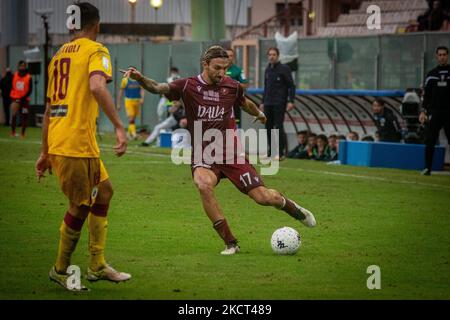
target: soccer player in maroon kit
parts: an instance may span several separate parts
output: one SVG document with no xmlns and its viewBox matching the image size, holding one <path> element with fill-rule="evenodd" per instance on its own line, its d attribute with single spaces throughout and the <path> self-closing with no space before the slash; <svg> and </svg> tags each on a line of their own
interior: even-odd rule
<svg viewBox="0 0 450 320">
<path fill-rule="evenodd" d="M 134 68 L 130 68 L 124 73 L 124 77 L 130 77 L 138 81 L 144 89 L 155 94 L 163 94 L 170 100 L 182 100 L 185 106 L 188 128 L 192 138 L 193 161 L 191 167 L 194 183 L 199 191 L 204 209 L 214 228 L 225 243 L 226 247 L 220 254 L 229 255 L 237 253 L 240 249 L 214 194 L 214 188 L 219 182 L 221 178 L 228 178 L 241 192 L 246 194 L 260 205 L 271 206 L 282 210 L 309 227 L 313 227 L 317 224 L 312 213 L 286 197 L 276 190 L 267 188 L 253 166 L 245 158 L 238 162 L 239 154 L 235 154 L 232 163 L 227 160 L 216 162 L 208 161 L 198 150 L 202 151 L 208 146 L 208 142 L 201 140 L 200 146 L 194 137 L 200 135 L 193 130 L 201 125 L 201 137 L 209 129 L 221 130 L 224 140 L 229 130 L 236 130 L 233 106 L 238 105 L 246 112 L 253 116 L 262 123 L 266 122 L 266 117 L 255 104 L 244 96 L 244 90 L 240 84 L 225 75 L 229 62 L 227 52 L 221 46 L 212 46 L 202 55 L 202 63 L 203 71 L 199 76 L 175 80 L 171 84 L 163 83 L 158 83 L 154 80 L 145 77 Z"/>
</svg>

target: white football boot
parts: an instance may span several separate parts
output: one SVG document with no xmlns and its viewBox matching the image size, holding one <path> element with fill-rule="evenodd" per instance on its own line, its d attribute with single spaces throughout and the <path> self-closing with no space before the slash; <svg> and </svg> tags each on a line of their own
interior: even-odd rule
<svg viewBox="0 0 450 320">
<path fill-rule="evenodd" d="M 240 251 L 240 247 L 236 244 L 228 244 L 230 245 L 226 245 L 225 249 L 221 252 L 221 255 L 232 255 L 238 253 Z"/>
<path fill-rule="evenodd" d="M 294 202 L 295 205 L 301 212 L 305 217 L 303 220 L 300 220 L 301 223 L 306 226 L 311 228 L 316 226 L 316 221 L 314 215 L 308 210 L 307 209 L 300 206 Z"/>
<path fill-rule="evenodd" d="M 94 271 L 89 268 L 88 267 L 87 277 L 86 275 L 87 280 L 91 281 L 106 280 L 114 282 L 122 282 L 131 279 L 131 275 L 127 273 L 123 272 L 120 272 L 116 270 L 109 265 L 106 265 L 104 268 L 98 271 Z"/>
</svg>

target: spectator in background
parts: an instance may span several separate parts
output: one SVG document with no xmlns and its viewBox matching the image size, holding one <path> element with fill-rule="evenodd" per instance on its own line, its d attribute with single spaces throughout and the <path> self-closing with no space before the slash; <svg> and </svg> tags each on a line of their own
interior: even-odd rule
<svg viewBox="0 0 450 320">
<path fill-rule="evenodd" d="M 337 136 L 333 134 L 328 137 L 328 142 L 330 157 L 330 161 L 333 161 L 338 160 L 338 146 L 339 146 L 338 142 L 338 138 Z M 344 139 L 345 141 L 345 136 Z"/>
<path fill-rule="evenodd" d="M 286 65 L 279 63 L 279 49 L 274 47 L 270 47 L 267 52 L 269 63 L 265 70 L 263 101 L 259 108 L 265 113 L 267 118 L 266 127 L 267 131 L 268 151 L 268 156 L 272 156 L 276 159 L 283 159 L 286 151 L 286 135 L 284 129 L 284 121 L 286 110 L 288 112 L 294 108 L 295 88 L 296 89 L 292 76 L 290 68 Z M 279 155 L 270 150 L 271 145 L 271 129 L 279 129 L 278 141 Z"/>
<path fill-rule="evenodd" d="M 428 5 L 429 7 L 425 13 L 421 15 L 417 18 L 418 31 L 424 31 L 428 30 L 432 31 L 443 30 L 448 30 L 450 25 L 449 21 L 450 17 L 450 0 L 444 0 L 440 1 L 438 0 L 428 0 Z M 409 30 L 415 27 L 410 24 Z"/>
<path fill-rule="evenodd" d="M 306 147 L 304 151 L 301 153 L 299 158 L 302 159 L 312 159 L 315 151 L 316 153 L 317 145 L 317 135 L 314 133 L 310 133 L 308 136 L 308 142 Z"/>
<path fill-rule="evenodd" d="M 302 131 L 298 132 L 297 137 L 298 145 L 288 153 L 287 157 L 290 158 L 299 159 L 304 152 L 307 146 L 308 133 L 305 129 L 305 131 Z"/>
<path fill-rule="evenodd" d="M 154 143 L 159 136 L 161 130 L 166 129 L 171 129 L 179 124 L 182 119 L 186 117 L 185 114 L 184 107 L 180 101 L 173 101 L 171 106 L 169 110 L 170 116 L 166 119 L 155 126 L 152 132 L 146 140 L 142 142 L 140 146 L 147 147 Z M 185 120 L 182 121 L 185 123 Z"/>
<path fill-rule="evenodd" d="M 361 141 L 370 142 L 374 142 L 375 140 L 372 136 L 368 135 L 366 136 L 364 136 L 361 140 Z"/>
<path fill-rule="evenodd" d="M 379 136 L 379 141 L 386 142 L 400 142 L 401 138 L 400 126 L 398 120 L 391 109 L 385 108 L 385 102 L 380 98 L 376 98 L 372 104 L 372 108 L 374 119 L 375 124 L 378 130 Z"/>
<path fill-rule="evenodd" d="M 11 99 L 10 94 L 12 89 L 13 75 L 9 67 L 7 67 L 4 71 L 2 75 L 2 77 L 0 81 L 0 90 L 1 92 L 4 111 L 5 119 L 5 126 L 9 126 L 10 124 L 10 113 Z"/>
<path fill-rule="evenodd" d="M 312 159 L 320 161 L 330 161 L 330 152 L 328 144 L 328 140 L 326 136 L 323 134 L 317 136 L 317 148 L 313 149 L 313 152 Z"/>
<path fill-rule="evenodd" d="M 447 1 L 442 2 L 443 16 L 443 24 L 441 30 L 444 31 L 450 31 L 450 0 L 445 0 Z"/>
<path fill-rule="evenodd" d="M 380 141 L 380 138 L 379 131 L 376 131 L 375 134 L 375 141 L 378 141 L 376 142 Z"/>
<path fill-rule="evenodd" d="M 235 53 L 233 49 L 230 48 L 226 50 L 229 57 L 230 64 L 227 70 L 226 75 L 240 83 L 244 89 L 248 89 L 248 82 L 243 71 L 240 67 L 236 65 L 235 60 Z M 234 106 L 234 111 L 235 119 L 236 123 L 239 128 L 241 127 L 241 107 L 237 105 Z"/>
<path fill-rule="evenodd" d="M 405 29 L 405 33 L 414 32 L 418 32 L 420 29 L 420 25 L 418 21 L 416 20 L 410 20 L 407 27 Z"/>
<path fill-rule="evenodd" d="M 12 100 L 11 107 L 12 114 L 11 119 L 11 136 L 16 137 L 16 115 L 20 110 L 22 127 L 21 134 L 21 138 L 25 138 L 25 132 L 27 125 L 29 109 L 30 97 L 33 89 L 32 86 L 31 75 L 28 73 L 26 61 L 21 60 L 18 64 L 18 71 L 14 74 L 12 84 L 12 89 L 10 94 L 11 102 Z"/>
<path fill-rule="evenodd" d="M 436 0 L 433 2 L 433 6 L 430 12 L 428 20 L 428 30 L 433 31 L 440 30 L 442 26 L 444 19 L 444 14 L 440 1 Z"/>
<path fill-rule="evenodd" d="M 357 132 L 351 131 L 347 134 L 346 140 L 347 138 L 347 141 L 359 141 L 359 136 Z"/>
<path fill-rule="evenodd" d="M 163 96 L 161 96 L 160 100 L 157 107 L 157 111 L 158 121 L 161 122 L 168 118 L 170 115 L 168 111 L 172 105 L 170 101 Z M 179 69 L 176 67 L 171 67 L 169 76 L 167 79 L 167 83 L 170 83 L 180 78 Z"/>
</svg>

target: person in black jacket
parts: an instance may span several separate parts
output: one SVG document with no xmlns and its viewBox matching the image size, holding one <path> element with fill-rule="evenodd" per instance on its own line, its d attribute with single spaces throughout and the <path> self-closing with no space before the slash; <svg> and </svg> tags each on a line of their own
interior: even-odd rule
<svg viewBox="0 0 450 320">
<path fill-rule="evenodd" d="M 13 74 L 12 73 L 10 69 L 11 68 L 6 68 L 3 77 L 1 78 L 0 85 L 0 89 L 2 97 L 4 111 L 5 119 L 5 126 L 9 126 L 10 114 L 10 108 L 11 102 L 10 93 L 12 89 Z"/>
<path fill-rule="evenodd" d="M 304 153 L 306 149 L 307 145 L 308 133 L 309 132 L 305 130 L 304 131 L 300 131 L 297 135 L 298 145 L 288 153 L 287 157 L 297 159 L 301 158 L 302 153 Z"/>
<path fill-rule="evenodd" d="M 400 142 L 401 136 L 400 130 L 400 126 L 398 120 L 391 109 L 385 108 L 385 102 L 380 98 L 378 98 L 373 101 L 372 106 L 374 121 L 378 131 L 379 135 L 379 141 L 384 142 Z"/>
<path fill-rule="evenodd" d="M 439 65 L 430 71 L 426 77 L 424 87 L 424 93 L 422 105 L 422 110 L 419 116 L 419 121 L 422 123 L 429 121 L 426 134 L 425 163 L 425 168 L 422 172 L 423 175 L 430 175 L 435 145 L 439 136 L 440 129 L 444 128 L 448 143 L 450 140 L 450 67 L 448 63 L 448 47 L 441 46 L 436 49 L 436 56 Z"/>
<path fill-rule="evenodd" d="M 278 48 L 270 47 L 267 52 L 269 63 L 265 71 L 263 102 L 260 107 L 265 114 L 267 118 L 266 126 L 268 138 L 268 156 L 272 156 L 276 159 L 283 159 L 286 152 L 286 137 L 283 124 L 286 111 L 290 111 L 294 108 L 295 86 L 290 69 L 287 65 L 283 65 L 278 61 L 279 57 L 279 52 Z M 271 145 L 271 129 L 279 129 L 278 141 L 279 153 L 272 154 Z"/>
</svg>

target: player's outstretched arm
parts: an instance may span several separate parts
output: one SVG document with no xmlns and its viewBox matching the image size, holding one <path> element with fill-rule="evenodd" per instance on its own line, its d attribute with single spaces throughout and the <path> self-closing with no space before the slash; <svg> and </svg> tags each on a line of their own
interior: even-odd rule
<svg viewBox="0 0 450 320">
<path fill-rule="evenodd" d="M 247 113 L 255 117 L 254 121 L 253 122 L 259 121 L 264 124 L 266 123 L 267 119 L 264 113 L 261 111 L 259 109 L 250 99 L 246 98 L 245 97 L 245 102 L 241 105 L 241 109 L 245 111 Z"/>
<path fill-rule="evenodd" d="M 113 100 L 108 90 L 106 83 L 106 78 L 101 75 L 97 74 L 90 77 L 90 89 L 94 97 L 105 113 L 114 126 L 117 140 L 117 144 L 114 146 L 114 150 L 117 156 L 121 156 L 126 152 L 127 146 L 127 139 L 125 131 L 123 125 L 115 108 Z"/>
<path fill-rule="evenodd" d="M 169 90 L 169 85 L 166 83 L 159 83 L 152 79 L 146 77 L 141 74 L 137 69 L 133 68 L 129 68 L 128 70 L 120 70 L 123 74 L 124 77 L 129 77 L 139 82 L 142 87 L 143 88 L 148 91 L 155 94 L 164 94 L 169 93 L 170 89 Z"/>
</svg>

